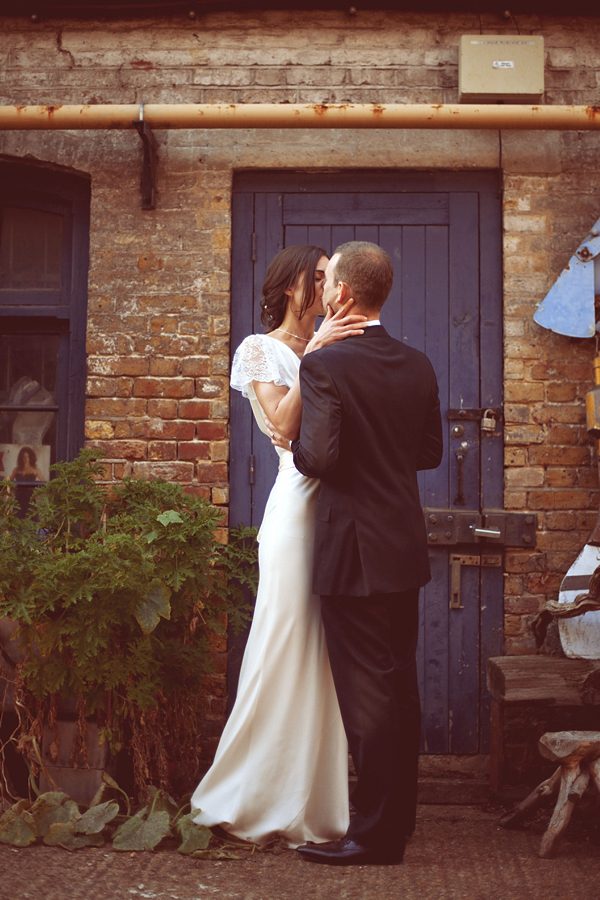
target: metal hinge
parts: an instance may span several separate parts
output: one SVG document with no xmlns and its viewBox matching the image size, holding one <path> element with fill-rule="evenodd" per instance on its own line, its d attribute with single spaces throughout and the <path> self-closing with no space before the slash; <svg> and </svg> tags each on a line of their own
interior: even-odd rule
<svg viewBox="0 0 600 900">
<path fill-rule="evenodd" d="M 481 556 L 477 555 L 466 555 L 450 554 L 451 578 L 450 609 L 460 609 L 464 608 L 461 602 L 461 570 L 463 566 L 492 567 L 501 567 L 503 558 L 499 555 L 482 554 Z"/>
</svg>

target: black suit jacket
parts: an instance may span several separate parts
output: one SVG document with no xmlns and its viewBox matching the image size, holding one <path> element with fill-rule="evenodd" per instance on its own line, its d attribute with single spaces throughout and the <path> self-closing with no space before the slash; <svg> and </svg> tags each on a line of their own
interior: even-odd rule
<svg viewBox="0 0 600 900">
<path fill-rule="evenodd" d="M 300 438 L 292 444 L 295 466 L 305 475 L 322 479 L 317 507 L 313 589 L 318 594 L 362 596 L 406 590 L 424 585 L 430 578 L 426 531 L 417 485 L 417 470 L 438 467 L 442 456 L 442 433 L 437 384 L 433 369 L 426 355 L 394 339 L 380 325 L 367 327 L 363 335 L 352 337 L 309 354 L 301 361 L 300 376 L 303 410 Z"/>
</svg>

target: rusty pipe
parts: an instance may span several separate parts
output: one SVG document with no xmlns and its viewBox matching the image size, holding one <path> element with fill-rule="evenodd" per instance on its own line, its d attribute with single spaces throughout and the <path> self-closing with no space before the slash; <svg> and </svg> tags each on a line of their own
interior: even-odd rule
<svg viewBox="0 0 600 900">
<path fill-rule="evenodd" d="M 370 104 L 150 104 L 143 105 L 143 117 L 154 129 L 273 128 L 353 128 L 454 129 L 600 130 L 600 106 L 545 106 L 484 104 L 480 105 Z M 0 106 L 0 130 L 95 129 L 114 129 L 131 128 L 133 120 L 139 119 L 141 107 L 137 104 L 121 105 L 96 104 L 84 106 L 51 105 L 35 106 Z"/>
</svg>

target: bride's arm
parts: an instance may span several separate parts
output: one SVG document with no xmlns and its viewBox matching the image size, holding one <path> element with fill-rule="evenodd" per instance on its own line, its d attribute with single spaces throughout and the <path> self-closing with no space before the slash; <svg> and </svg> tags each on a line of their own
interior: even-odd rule
<svg viewBox="0 0 600 900">
<path fill-rule="evenodd" d="M 281 435 L 288 440 L 293 440 L 299 436 L 302 413 L 302 405 L 300 392 L 299 377 L 297 376 L 291 388 L 276 385 L 272 382 L 252 382 L 258 400 L 265 414 Z M 352 335 L 362 334 L 364 329 L 360 327 L 365 320 L 366 316 L 346 315 L 354 301 L 350 300 L 333 315 L 329 307 L 326 316 L 321 326 L 307 345 L 306 354 Z"/>
</svg>

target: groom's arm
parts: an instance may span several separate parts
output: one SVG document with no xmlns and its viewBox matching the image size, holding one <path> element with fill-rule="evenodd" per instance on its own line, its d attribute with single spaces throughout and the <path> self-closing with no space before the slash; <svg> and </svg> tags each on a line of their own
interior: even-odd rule
<svg viewBox="0 0 600 900">
<path fill-rule="evenodd" d="M 301 473 L 309 477 L 321 477 L 336 464 L 339 451 L 339 437 L 341 417 L 341 405 L 339 395 L 328 371 L 317 353 L 311 353 L 302 360 L 300 371 L 300 385 L 302 400 L 302 421 L 299 439 L 291 443 L 295 466 Z"/>
</svg>

